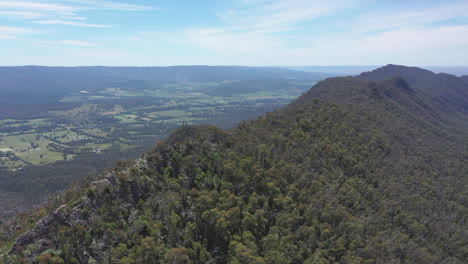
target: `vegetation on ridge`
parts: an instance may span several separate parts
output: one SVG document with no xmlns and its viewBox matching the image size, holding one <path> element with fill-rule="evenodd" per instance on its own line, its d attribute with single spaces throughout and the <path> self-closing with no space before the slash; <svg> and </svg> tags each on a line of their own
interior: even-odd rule
<svg viewBox="0 0 468 264">
<path fill-rule="evenodd" d="M 231 127 L 243 120 L 251 119 L 285 105 L 308 89 L 313 84 L 329 75 L 318 73 L 308 73 L 279 68 L 222 66 L 138 67 L 35 67 L 0 67 L 0 224 L 9 217 L 43 203 L 48 197 L 62 191 L 86 174 L 94 174 L 102 169 L 111 167 L 120 159 L 134 158 L 147 151 L 159 140 L 165 139 L 173 130 L 183 124 L 213 124 L 219 127 Z"/>
<path fill-rule="evenodd" d="M 138 160 L 123 162 L 104 177 L 85 188 L 69 192 L 63 199 L 63 205 L 40 220 L 31 231 L 24 233 L 11 245 L 22 229 L 2 236 L 12 253 L 1 256 L 6 263 L 161 263 L 466 263 L 468 256 L 467 221 L 468 209 L 466 143 L 460 135 L 458 127 L 449 125 L 456 121 L 467 122 L 455 114 L 450 123 L 439 119 L 449 116 L 423 92 L 399 77 L 377 82 L 348 77 L 324 80 L 285 108 L 226 131 L 213 127 L 183 127 Z M 22 227 L 19 222 L 11 225 Z"/>
</svg>

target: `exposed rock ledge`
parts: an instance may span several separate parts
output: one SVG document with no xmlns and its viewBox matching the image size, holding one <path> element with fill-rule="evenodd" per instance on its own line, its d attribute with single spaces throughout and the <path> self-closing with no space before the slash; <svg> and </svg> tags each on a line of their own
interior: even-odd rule
<svg viewBox="0 0 468 264">
<path fill-rule="evenodd" d="M 83 214 L 83 210 L 85 207 L 93 209 L 103 202 L 97 199 L 93 200 L 85 196 L 73 204 L 78 204 L 72 208 L 67 205 L 62 205 L 57 209 L 41 219 L 36 223 L 34 228 L 19 236 L 8 253 L 11 254 L 15 254 L 31 245 L 35 245 L 34 250 L 31 255 L 30 262 L 34 262 L 33 257 L 35 257 L 53 246 L 52 239 L 49 233 L 52 227 L 60 225 L 63 226 L 73 226 L 80 225 L 89 226 L 89 220 L 87 215 Z M 119 185 L 120 183 L 115 175 L 110 172 L 104 179 L 92 182 L 90 187 L 97 192 L 102 192 L 105 187 L 110 186 Z"/>
</svg>

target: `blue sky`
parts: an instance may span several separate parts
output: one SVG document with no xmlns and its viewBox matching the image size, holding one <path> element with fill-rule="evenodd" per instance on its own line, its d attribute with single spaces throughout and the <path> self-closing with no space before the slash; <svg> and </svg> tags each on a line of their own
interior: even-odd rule
<svg viewBox="0 0 468 264">
<path fill-rule="evenodd" d="M 133 1 L 111 0 L 0 0 L 0 65 L 61 65 L 66 66 L 89 65 L 136 66 L 191 65 L 250 65 L 254 66 L 275 65 L 381 65 L 390 63 L 421 66 L 426 65 L 468 65 L 468 1 L 396 0 L 392 1 L 380 0 L 227 0 L 223 1 L 191 0 L 137 0 Z"/>
</svg>

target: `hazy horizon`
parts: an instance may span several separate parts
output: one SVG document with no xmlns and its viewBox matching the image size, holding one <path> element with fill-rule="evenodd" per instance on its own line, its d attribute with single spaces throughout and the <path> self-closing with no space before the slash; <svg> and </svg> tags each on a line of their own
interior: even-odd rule
<svg viewBox="0 0 468 264">
<path fill-rule="evenodd" d="M 71 66 L 49 65 L 18 65 L 16 66 L 0 66 L 1 67 L 65 67 L 69 68 L 78 67 L 114 67 L 137 68 L 180 67 L 191 67 L 195 66 L 214 67 L 260 67 L 272 67 L 285 68 L 299 71 L 331 74 L 352 75 L 356 75 L 366 71 L 370 71 L 385 65 L 330 65 L 326 66 L 320 65 L 285 66 L 283 65 L 259 66 L 237 65 L 155 65 L 149 66 L 127 65 L 119 65 L 115 66 L 107 65 L 83 65 Z M 468 75 L 468 66 L 461 66 L 457 65 L 449 66 L 425 65 L 427 66 L 403 65 L 406 66 L 422 68 L 437 73 L 445 73 L 459 76 Z"/>
</svg>

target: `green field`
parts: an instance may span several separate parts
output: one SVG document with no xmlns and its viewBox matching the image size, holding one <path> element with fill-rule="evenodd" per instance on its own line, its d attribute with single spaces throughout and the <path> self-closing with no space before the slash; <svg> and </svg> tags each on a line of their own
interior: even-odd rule
<svg viewBox="0 0 468 264">
<path fill-rule="evenodd" d="M 2 147 L 4 148 L 0 148 L 0 152 L 10 152 L 15 151 L 11 148 L 7 147 L 8 148 Z"/>
<path fill-rule="evenodd" d="M 138 92 L 122 90 L 119 88 L 109 87 L 101 91 L 99 93 L 106 94 L 117 97 L 138 97 L 144 96 L 148 95 L 144 92 Z"/>
<path fill-rule="evenodd" d="M 182 110 L 170 110 L 166 111 L 161 111 L 149 113 L 147 117 L 156 119 L 160 117 L 164 118 L 171 117 L 176 118 L 183 117 L 187 117 L 193 115 L 191 114 L 193 113 Z"/>
<path fill-rule="evenodd" d="M 297 97 L 302 91 L 277 90 L 273 91 L 256 91 L 226 96 L 211 96 L 202 92 L 205 87 L 214 87 L 239 81 L 226 80 L 221 82 L 197 83 L 171 83 L 163 84 L 161 89 L 142 89 L 137 92 L 127 88 L 108 87 L 96 93 L 76 93 L 65 96 L 60 102 L 65 103 L 73 102 L 75 107 L 64 110 L 49 111 L 50 117 L 30 119 L 6 119 L 0 120 L 0 143 L 0 168 L 6 168 L 12 170 L 18 169 L 29 164 L 39 165 L 52 163 L 60 160 L 69 159 L 84 153 L 100 153 L 108 151 L 123 150 L 134 147 L 141 147 L 138 140 L 157 136 L 165 133 L 183 124 L 190 124 L 205 123 L 217 118 L 227 123 L 244 117 L 234 115 L 224 119 L 219 117 L 237 111 L 267 108 L 271 105 L 279 105 L 284 104 Z M 140 104 L 141 99 L 151 103 Z"/>
</svg>

